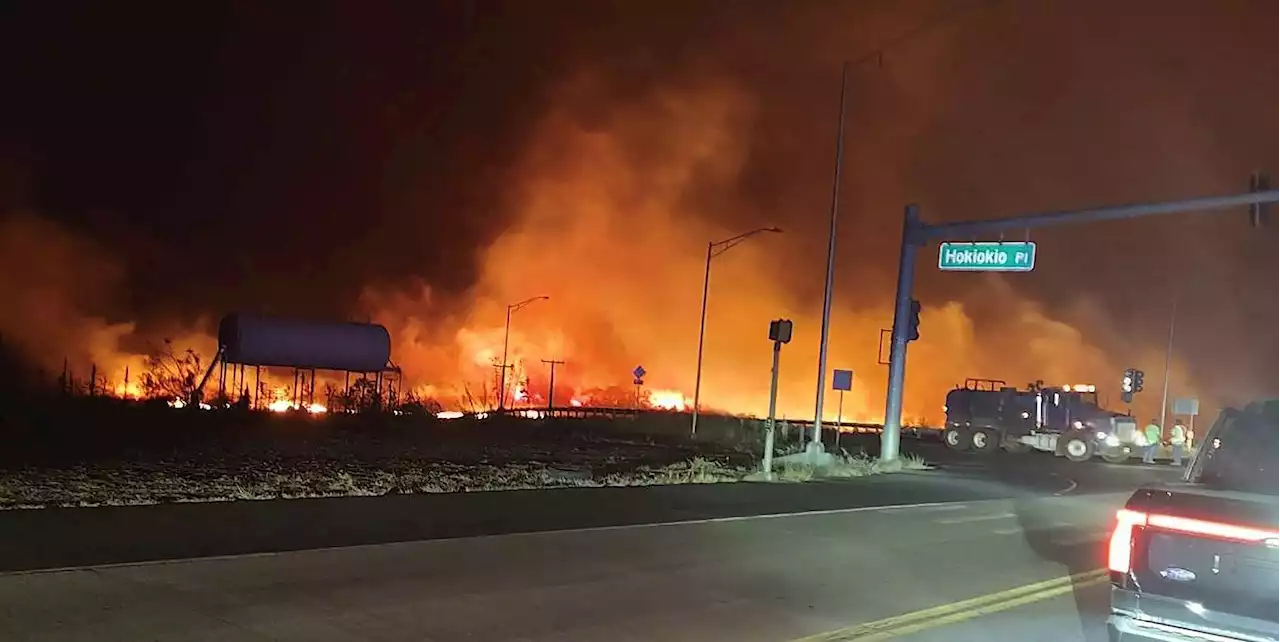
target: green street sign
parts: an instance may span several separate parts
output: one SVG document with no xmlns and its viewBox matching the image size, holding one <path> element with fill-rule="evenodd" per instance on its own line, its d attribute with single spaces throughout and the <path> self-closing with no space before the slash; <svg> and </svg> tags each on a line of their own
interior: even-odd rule
<svg viewBox="0 0 1280 642">
<path fill-rule="evenodd" d="M 938 266 L 941 271 L 1021 272 L 1028 272 L 1034 269 L 1036 244 L 1032 242 L 978 242 L 974 243 L 941 243 L 939 251 Z"/>
</svg>

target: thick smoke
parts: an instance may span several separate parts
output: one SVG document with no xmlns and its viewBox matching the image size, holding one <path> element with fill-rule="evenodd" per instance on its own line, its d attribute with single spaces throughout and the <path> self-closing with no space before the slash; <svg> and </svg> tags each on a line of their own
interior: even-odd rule
<svg viewBox="0 0 1280 642">
<path fill-rule="evenodd" d="M 502 88 L 501 80 L 465 83 L 396 111 L 403 121 L 430 120 L 421 105 L 483 104 L 488 119 L 503 105 L 520 132 L 493 143 L 479 124 L 446 146 L 396 129 L 372 91 L 349 91 L 344 126 L 313 133 L 293 119 L 290 131 L 300 141 L 347 135 L 353 163 L 382 182 L 431 185 L 408 211 L 376 217 L 376 198 L 335 200 L 370 214 L 360 222 L 405 252 L 368 251 L 358 242 L 327 258 L 309 246 L 300 265 L 331 264 L 329 272 L 367 283 L 358 301 L 341 301 L 354 317 L 387 324 L 395 339 L 393 358 L 420 390 L 451 406 L 492 387 L 509 303 L 548 295 L 511 315 L 511 375 L 537 393 L 547 385 L 546 358 L 566 361 L 557 372 L 558 404 L 589 389 L 630 388 L 632 368 L 644 365 L 648 387 L 692 396 L 706 242 L 774 224 L 786 231 L 753 237 L 714 260 L 711 272 L 702 398 L 706 407 L 759 414 L 766 408 L 770 357 L 768 320 L 794 319 L 796 335 L 782 354 L 780 410 L 789 417 L 812 417 L 840 64 L 889 43 L 882 65 L 863 63 L 851 70 L 836 287 L 829 367 L 855 370 L 855 390 L 843 400 L 846 418 L 881 420 L 886 369 L 877 363 L 880 329 L 889 327 L 901 207 L 919 201 L 928 221 L 988 218 L 1021 212 L 1237 191 L 1253 169 L 1275 169 L 1275 3 L 1223 0 L 1210 15 L 1198 2 L 978 3 L 905 41 L 893 38 L 937 16 L 950 3 L 715 3 L 716 9 L 675 2 L 663 18 L 642 20 L 595 2 L 593 18 L 616 13 L 598 28 L 557 26 L 518 15 L 520 2 L 485 20 L 519 22 L 522 47 L 564 48 L 531 77 L 553 78 L 534 99 L 502 103 L 474 87 Z M 1240 216 L 1139 222 L 1035 232 L 1041 262 L 1030 276 L 940 275 L 931 266 L 934 248 L 923 250 L 915 290 L 924 304 L 920 341 L 910 345 L 906 414 L 937 420 L 945 391 L 970 376 L 1052 384 L 1092 383 L 1114 391 L 1124 367 L 1142 367 L 1149 383 L 1135 410 L 1148 415 L 1158 404 L 1170 302 L 1182 287 L 1171 397 L 1197 393 L 1205 406 L 1275 390 L 1276 235 L 1249 230 Z M 49 370 L 60 369 L 64 357 L 118 370 L 163 336 L 164 320 L 136 319 L 122 302 L 125 258 L 34 217 L 17 217 L 3 223 L 0 293 L 15 303 L 0 311 L 0 332 Z M 481 247 L 427 232 L 444 209 L 475 230 L 500 223 Z M 297 193 L 266 201 L 272 215 L 326 200 L 324 181 L 286 181 Z M 366 276 L 360 261 L 385 255 L 423 263 L 395 278 Z M 401 140 L 398 155 L 436 158 L 420 178 L 364 140 Z M 281 261 L 245 264 L 281 266 L 270 283 L 304 282 L 278 235 L 266 235 Z M 384 82 L 402 95 L 421 93 L 411 74 Z M 212 339 L 193 332 L 181 340 L 211 356 Z M 503 46 L 472 42 L 467 49 L 484 61 Z M 460 295 L 453 281 L 474 271 L 478 279 Z M 278 227 L 340 229 L 310 221 Z M 828 393 L 825 414 L 834 418 L 837 401 Z M 483 30 L 510 37 L 496 22 Z M 190 310 L 213 317 L 226 310 Z"/>
<path fill-rule="evenodd" d="M 120 262 L 101 246 L 50 221 L 26 212 L 12 212 L 0 218 L 0 301 L 0 338 L 51 378 L 65 374 L 86 383 L 92 372 L 112 390 L 122 390 L 127 376 L 135 384 L 144 371 L 145 359 L 168 337 L 176 344 L 212 355 L 213 340 L 202 332 L 176 328 L 167 336 L 157 331 L 150 337 L 139 335 L 136 322 L 113 320 L 119 306 L 121 286 L 126 276 Z M 129 393 L 138 393 L 136 385 L 129 386 Z"/>
<path fill-rule="evenodd" d="M 109 292 L 117 287 L 122 274 L 118 264 L 92 242 L 68 233 L 52 223 L 29 214 L 15 213 L 0 219 L 0 299 L 6 303 L 0 309 L 0 333 L 29 359 L 48 371 L 61 370 L 64 358 L 75 368 L 96 362 L 108 368 L 118 364 L 120 339 L 133 332 L 132 323 L 111 323 L 91 312 L 109 303 Z"/>
<path fill-rule="evenodd" d="M 650 387 L 693 393 L 700 297 L 707 239 L 728 237 L 743 230 L 709 223 L 705 210 L 715 194 L 730 194 L 741 186 L 757 111 L 752 95 L 728 83 L 700 83 L 661 89 L 635 102 L 605 106 L 591 77 L 581 77 L 560 90 L 556 105 L 531 136 L 509 199 L 517 221 L 484 253 L 484 269 L 468 316 L 432 324 L 431 297 L 370 300 L 400 338 L 397 357 L 413 376 L 485 379 L 500 356 L 506 305 L 535 296 L 550 296 L 513 314 L 510 359 L 532 374 L 544 369 L 541 359 L 565 359 L 560 383 L 579 389 L 625 385 L 635 365 L 646 367 Z M 793 318 L 797 333 L 783 354 L 779 408 L 786 416 L 801 418 L 813 415 L 820 306 L 790 285 L 803 277 L 779 271 L 785 257 L 804 251 L 805 241 L 783 233 L 758 235 L 714 260 L 711 278 L 702 403 L 711 408 L 762 415 L 767 405 L 771 351 L 765 333 L 770 318 Z M 1048 314 L 1042 306 L 1017 294 L 1000 277 L 976 277 L 964 297 L 1003 312 L 977 326 L 963 301 L 930 300 L 922 319 L 924 338 L 912 345 L 906 414 L 936 420 L 944 391 L 970 376 L 999 377 L 1016 386 L 1040 379 L 1050 384 L 1109 382 L 1124 366 L 1075 327 Z M 858 382 L 843 404 L 845 417 L 877 422 L 882 416 L 884 368 L 876 363 L 880 331 L 890 321 L 891 281 L 857 270 L 844 272 L 833 316 L 830 365 L 855 370 Z M 834 419 L 838 406 L 830 394 L 825 414 Z M 452 333 L 452 345 L 440 345 Z"/>
</svg>

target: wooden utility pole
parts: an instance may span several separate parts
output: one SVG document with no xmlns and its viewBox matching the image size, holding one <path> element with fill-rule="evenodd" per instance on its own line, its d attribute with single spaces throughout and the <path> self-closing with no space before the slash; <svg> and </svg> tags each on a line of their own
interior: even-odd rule
<svg viewBox="0 0 1280 642">
<path fill-rule="evenodd" d="M 550 378 L 547 405 L 548 410 L 554 410 L 554 401 L 555 379 L 556 366 L 565 362 L 562 360 L 549 360 L 543 359 L 542 362 L 550 365 Z"/>
</svg>

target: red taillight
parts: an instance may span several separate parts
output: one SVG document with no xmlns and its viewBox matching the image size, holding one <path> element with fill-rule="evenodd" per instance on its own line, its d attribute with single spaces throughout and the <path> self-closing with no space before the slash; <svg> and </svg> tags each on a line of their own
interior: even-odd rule
<svg viewBox="0 0 1280 642">
<path fill-rule="evenodd" d="M 1168 515 L 1152 514 L 1147 517 L 1147 525 L 1165 530 L 1176 531 L 1191 534 L 1244 542 L 1259 542 L 1280 537 L 1280 533 L 1249 527 Z"/>
<path fill-rule="evenodd" d="M 1117 523 L 1109 542 L 1108 566 L 1111 571 L 1126 573 L 1130 570 L 1131 562 L 1131 544 L 1133 528 L 1146 523 L 1147 516 L 1143 513 L 1126 509 L 1117 512 Z"/>
<path fill-rule="evenodd" d="M 1280 532 L 1190 518 L 1161 514 L 1148 514 L 1123 508 L 1117 514 L 1117 524 L 1109 543 L 1108 566 L 1111 571 L 1126 573 L 1131 570 L 1131 550 L 1133 529 L 1137 526 L 1149 526 L 1164 530 L 1229 540 L 1254 543 L 1280 538 Z"/>
</svg>

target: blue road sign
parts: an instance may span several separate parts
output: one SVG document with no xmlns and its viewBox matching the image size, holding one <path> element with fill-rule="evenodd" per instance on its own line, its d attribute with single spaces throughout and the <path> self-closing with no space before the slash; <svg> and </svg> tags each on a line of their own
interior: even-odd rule
<svg viewBox="0 0 1280 642">
<path fill-rule="evenodd" d="M 836 369 L 833 373 L 833 389 L 840 391 L 850 391 L 852 387 L 853 377 L 853 371 Z"/>
</svg>

